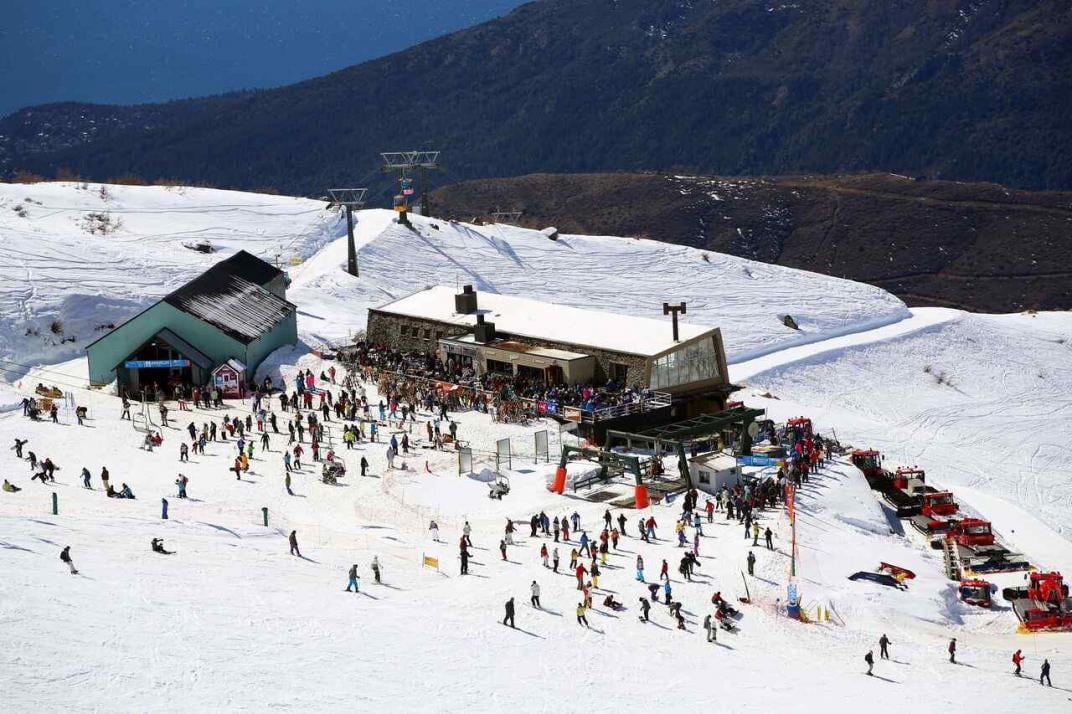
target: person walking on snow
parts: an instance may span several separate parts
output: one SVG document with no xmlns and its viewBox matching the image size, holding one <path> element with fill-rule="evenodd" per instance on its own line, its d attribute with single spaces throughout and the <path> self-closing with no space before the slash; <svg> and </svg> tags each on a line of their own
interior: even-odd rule
<svg viewBox="0 0 1072 714">
<path fill-rule="evenodd" d="M 753 552 L 749 551 L 747 558 L 747 566 L 749 576 L 754 576 L 754 565 L 756 559 Z"/>
<path fill-rule="evenodd" d="M 636 580 L 640 582 L 645 582 L 643 570 L 644 568 L 644 564 L 642 556 L 638 554 L 636 562 Z"/>
<path fill-rule="evenodd" d="M 773 551 L 773 546 L 772 541 L 773 533 L 770 527 L 767 527 L 764 534 L 767 549 Z"/>
<path fill-rule="evenodd" d="M 717 625 L 709 612 L 705 616 L 703 624 L 707 637 L 707 642 L 717 642 Z"/>
<path fill-rule="evenodd" d="M 296 534 L 296 530 L 292 530 L 289 536 L 290 554 L 295 555 L 300 558 L 302 557 L 299 549 Z"/>
<path fill-rule="evenodd" d="M 505 540 L 501 540 L 499 546 L 501 554 L 501 559 L 506 562 L 507 559 L 507 546 Z"/>
<path fill-rule="evenodd" d="M 1040 681 L 1040 685 L 1042 685 L 1044 681 L 1047 686 L 1052 687 L 1052 683 L 1050 679 L 1050 664 L 1046 658 L 1041 666 Z"/>
<path fill-rule="evenodd" d="M 873 676 L 873 666 L 874 662 L 873 655 L 873 651 L 869 650 L 867 654 L 865 655 L 864 660 L 867 663 L 868 669 L 866 673 L 869 676 Z"/>
<path fill-rule="evenodd" d="M 357 573 L 358 564 L 353 564 L 349 570 L 348 574 L 349 580 L 346 591 L 350 592 L 352 587 L 355 594 L 359 592 L 359 587 L 358 583 L 359 577 Z"/>
<path fill-rule="evenodd" d="M 950 663 L 956 663 L 955 661 L 956 647 L 957 649 L 956 643 L 957 641 L 955 637 L 950 640 L 948 647 L 949 659 Z"/>
<path fill-rule="evenodd" d="M 378 556 L 374 556 L 371 564 L 371 568 L 374 576 L 374 579 L 377 584 L 381 583 L 381 570 L 380 565 L 378 560 Z"/>
<path fill-rule="evenodd" d="M 668 569 L 668 563 L 666 559 L 663 559 L 662 561 L 660 573 L 660 580 L 669 580 Z"/>
<path fill-rule="evenodd" d="M 505 616 L 503 622 L 504 625 L 509 624 L 510 628 L 515 628 L 514 619 L 514 599 L 512 596 L 505 604 Z"/>
<path fill-rule="evenodd" d="M 542 563 L 545 568 L 549 567 L 548 558 L 549 560 L 549 555 L 548 550 L 546 544 L 541 544 L 540 555 Z"/>
<path fill-rule="evenodd" d="M 553 572 L 558 573 L 559 564 L 560 560 L 558 548 L 556 546 L 553 550 L 552 556 Z"/>
<path fill-rule="evenodd" d="M 880 650 L 880 657 L 883 659 L 889 659 L 888 649 L 888 645 L 891 643 L 885 633 L 883 633 L 879 640 Z"/>
<path fill-rule="evenodd" d="M 533 580 L 530 586 L 531 598 L 530 598 L 532 606 L 537 609 L 542 609 L 540 602 L 540 588 L 537 582 Z"/>
</svg>

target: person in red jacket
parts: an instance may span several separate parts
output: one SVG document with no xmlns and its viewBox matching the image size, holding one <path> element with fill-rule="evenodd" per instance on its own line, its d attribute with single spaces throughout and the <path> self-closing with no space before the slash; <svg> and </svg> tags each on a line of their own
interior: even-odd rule
<svg viewBox="0 0 1072 714">
<path fill-rule="evenodd" d="M 1017 676 L 1021 676 L 1021 666 L 1024 659 L 1020 649 L 1018 649 L 1013 653 L 1012 657 L 1012 661 L 1015 666 L 1015 670 L 1014 674 Z"/>
<path fill-rule="evenodd" d="M 583 564 L 578 564 L 576 568 L 575 573 L 577 580 L 577 589 L 582 590 L 584 583 L 584 577 L 587 571 Z"/>
</svg>

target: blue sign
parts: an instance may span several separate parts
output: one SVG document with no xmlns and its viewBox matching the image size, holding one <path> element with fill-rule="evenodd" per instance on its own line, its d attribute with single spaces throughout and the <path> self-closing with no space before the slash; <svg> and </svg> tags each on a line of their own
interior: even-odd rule
<svg viewBox="0 0 1072 714">
<path fill-rule="evenodd" d="M 750 456 L 738 456 L 737 459 L 739 465 L 746 466 L 758 466 L 763 467 L 775 465 L 778 461 L 768 456 L 758 456 L 752 455 Z"/>
<path fill-rule="evenodd" d="M 131 360 L 124 362 L 124 367 L 129 369 L 152 368 L 182 368 L 190 366 L 190 360 L 184 359 L 178 359 L 174 360 Z"/>
</svg>

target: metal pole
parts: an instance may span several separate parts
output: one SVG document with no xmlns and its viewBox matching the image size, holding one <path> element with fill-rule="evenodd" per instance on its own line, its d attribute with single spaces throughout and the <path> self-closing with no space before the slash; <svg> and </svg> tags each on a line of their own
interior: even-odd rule
<svg viewBox="0 0 1072 714">
<path fill-rule="evenodd" d="M 419 176 L 421 195 L 421 214 L 427 218 L 429 215 L 428 191 L 426 181 L 426 169 L 423 165 L 419 167 Z"/>
<path fill-rule="evenodd" d="M 356 249 L 354 236 L 352 206 L 346 205 L 347 232 L 348 238 L 348 266 L 347 270 L 350 275 L 355 276 L 359 275 L 357 263 Z"/>
</svg>

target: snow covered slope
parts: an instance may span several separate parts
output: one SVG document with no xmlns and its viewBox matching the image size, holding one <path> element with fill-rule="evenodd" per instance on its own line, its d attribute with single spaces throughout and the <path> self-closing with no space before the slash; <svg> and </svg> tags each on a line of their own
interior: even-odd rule
<svg viewBox="0 0 1072 714">
<path fill-rule="evenodd" d="M 889 466 L 917 465 L 927 470 L 928 480 L 950 488 L 992 520 L 1002 535 L 1046 566 L 1072 571 L 1072 396 L 1072 312 L 992 316 L 921 307 L 911 321 L 800 350 L 800 356 L 789 351 L 731 368 L 731 378 L 749 385 L 749 398 L 784 416 L 805 412 L 832 426 L 841 440 L 882 450 Z M 904 333 L 902 328 L 915 323 L 919 330 Z M 779 399 L 761 399 L 767 391 Z"/>
<path fill-rule="evenodd" d="M 81 353 L 82 347 L 100 335 L 99 326 L 118 324 L 236 250 L 244 249 L 269 261 L 307 257 L 339 234 L 338 215 L 324 210 L 325 203 L 297 198 L 188 187 L 152 187 L 70 183 L 33 184 L 0 184 L 0 357 L 22 364 L 51 361 Z M 207 255 L 183 246 L 208 241 L 220 252 Z"/>
<path fill-rule="evenodd" d="M 740 360 L 789 346 L 898 321 L 910 315 L 900 300 L 878 288 L 835 278 L 649 240 L 594 236 L 564 235 L 554 242 L 538 231 L 502 225 L 475 226 L 414 217 L 414 230 L 384 221 L 383 212 L 366 211 L 359 214 L 359 278 L 351 278 L 339 270 L 346 260 L 345 240 L 337 241 L 294 271 L 294 302 L 309 309 L 298 328 L 328 339 L 338 339 L 365 327 L 366 309 L 435 284 L 453 286 L 471 284 L 478 290 L 517 295 L 585 308 L 661 319 L 663 302 L 687 301 L 688 313 L 682 320 L 721 327 L 730 361 Z M 782 317 L 789 313 L 800 327 L 799 331 L 783 326 Z"/>
</svg>

